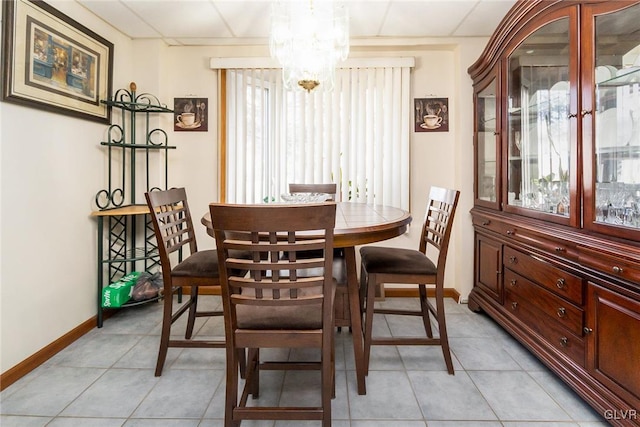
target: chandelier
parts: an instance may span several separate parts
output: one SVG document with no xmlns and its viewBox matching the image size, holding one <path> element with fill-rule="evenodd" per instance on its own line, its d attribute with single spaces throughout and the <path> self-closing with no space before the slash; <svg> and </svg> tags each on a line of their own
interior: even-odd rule
<svg viewBox="0 0 640 427">
<path fill-rule="evenodd" d="M 279 61 L 283 70 L 283 82 L 287 89 L 301 88 L 309 92 L 318 86 L 328 91 L 333 89 L 337 62 L 345 60 L 349 52 L 349 21 L 347 8 L 343 5 L 338 5 L 330 0 L 279 0 L 272 5 L 272 23 L 270 41 L 271 56 Z"/>
</svg>

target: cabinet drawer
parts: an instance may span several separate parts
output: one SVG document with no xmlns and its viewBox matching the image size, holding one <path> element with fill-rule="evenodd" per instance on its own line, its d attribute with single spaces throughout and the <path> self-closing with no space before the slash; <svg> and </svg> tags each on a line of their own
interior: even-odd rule
<svg viewBox="0 0 640 427">
<path fill-rule="evenodd" d="M 490 231 L 500 234 L 505 234 L 507 230 L 508 225 L 500 221 L 496 221 L 482 215 L 474 214 L 472 218 L 472 222 L 474 226 Z"/>
<path fill-rule="evenodd" d="M 575 244 L 563 240 L 553 238 L 546 235 L 541 235 L 532 231 L 514 227 L 508 227 L 504 232 L 504 234 L 522 243 L 541 250 L 550 254 L 567 259 L 576 260 L 578 256 L 577 253 L 577 249 Z"/>
<path fill-rule="evenodd" d="M 536 332 L 544 339 L 546 343 L 581 366 L 585 366 L 585 340 L 575 335 L 561 325 L 556 320 L 544 315 L 540 314 L 532 304 L 525 298 L 515 293 L 510 289 L 506 289 L 505 296 L 505 307 L 510 314 Z"/>
<path fill-rule="evenodd" d="M 505 246 L 503 253 L 503 262 L 506 267 L 514 271 L 524 277 L 546 288 L 578 305 L 582 305 L 583 301 L 583 280 L 543 260 L 521 252 L 509 247 Z"/>
<path fill-rule="evenodd" d="M 578 336 L 582 336 L 584 324 L 584 311 L 580 308 L 514 272 L 505 268 L 505 287 L 521 298 L 526 300 L 539 311 L 545 314 Z"/>
<path fill-rule="evenodd" d="M 638 263 L 608 254 L 596 251 L 596 250 L 582 246 L 579 246 L 579 260 L 581 264 L 590 267 L 614 277 L 633 282 L 640 283 L 640 263 Z"/>
</svg>

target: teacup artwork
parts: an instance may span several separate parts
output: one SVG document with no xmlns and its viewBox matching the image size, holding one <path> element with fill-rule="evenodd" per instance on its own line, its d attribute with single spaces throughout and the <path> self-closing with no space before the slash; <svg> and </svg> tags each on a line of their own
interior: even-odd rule
<svg viewBox="0 0 640 427">
<path fill-rule="evenodd" d="M 414 105 L 415 112 L 414 119 L 414 126 L 415 132 L 449 132 L 449 109 L 448 98 L 433 98 L 414 98 Z"/>
<path fill-rule="evenodd" d="M 424 119 L 424 123 L 427 127 L 431 128 L 435 128 L 436 127 L 442 123 L 442 117 L 435 115 L 426 115 L 422 118 Z"/>
<path fill-rule="evenodd" d="M 186 97 L 184 98 L 174 98 L 173 119 L 173 130 L 177 132 L 208 132 L 208 98 Z"/>
<path fill-rule="evenodd" d="M 195 114 L 190 112 L 183 112 L 183 113 L 177 116 L 177 120 L 185 126 L 193 126 L 195 122 Z"/>
</svg>

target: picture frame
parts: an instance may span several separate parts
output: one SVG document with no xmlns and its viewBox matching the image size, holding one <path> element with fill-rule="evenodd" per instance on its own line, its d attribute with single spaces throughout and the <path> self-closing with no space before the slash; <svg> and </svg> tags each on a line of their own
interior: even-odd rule
<svg viewBox="0 0 640 427">
<path fill-rule="evenodd" d="M 112 90 L 113 66 L 113 44 L 81 24 L 40 0 L 3 0 L 2 55 L 3 79 L 1 100 L 39 109 L 109 124 L 111 117 L 111 109 L 101 101 L 109 98 Z"/>
<path fill-rule="evenodd" d="M 436 97 L 432 98 L 415 98 L 414 103 L 415 119 L 414 117 L 415 132 L 449 132 L 449 107 L 448 98 Z"/>
<path fill-rule="evenodd" d="M 174 131 L 179 132 L 185 131 L 188 132 L 208 132 L 208 98 L 196 97 L 183 97 L 181 98 L 174 98 Z"/>
</svg>

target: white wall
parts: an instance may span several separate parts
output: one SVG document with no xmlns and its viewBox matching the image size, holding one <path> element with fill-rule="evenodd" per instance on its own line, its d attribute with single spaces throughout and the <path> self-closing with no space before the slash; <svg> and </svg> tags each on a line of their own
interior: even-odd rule
<svg viewBox="0 0 640 427">
<path fill-rule="evenodd" d="M 95 193 L 104 187 L 104 154 L 99 145 L 106 125 L 2 102 L 0 106 L 0 254 L 0 331 L 1 337 L 0 370 L 4 372 L 96 314 L 96 222 L 90 218 Z M 52 6 L 85 25 L 115 44 L 114 86 L 125 84 L 131 73 L 131 41 L 72 1 L 48 1 Z"/>
<path fill-rule="evenodd" d="M 0 302 L 1 339 L 0 370 L 4 372 L 95 315 L 96 283 L 96 222 L 88 216 L 95 207 L 93 201 L 96 192 L 105 187 L 105 152 L 99 145 L 107 126 L 2 102 L 0 109 Z M 459 188 L 462 192 L 447 278 L 447 287 L 454 287 L 465 297 L 472 287 L 473 237 L 469 213 L 473 200 L 471 82 L 465 70 L 480 54 L 487 39 L 422 40 L 419 45 L 400 48 L 354 48 L 354 56 L 411 55 L 416 57 L 412 97 L 449 97 L 451 116 L 450 132 L 444 133 L 411 133 L 411 209 L 415 222 L 409 233 L 385 244 L 416 247 L 429 186 L 437 185 Z M 158 118 L 158 125 L 168 132 L 170 144 L 178 147 L 170 152 L 169 186 L 186 186 L 194 216 L 198 218 L 218 196 L 217 75 L 209 66 L 209 58 L 219 56 L 268 56 L 267 48 L 252 46 L 217 47 L 168 47 L 153 41 L 131 41 L 72 2 L 52 1 L 53 6 L 115 43 L 114 89 L 126 88 L 135 80 L 139 92 L 154 93 L 172 109 L 174 97 L 196 96 L 209 98 L 209 132 L 174 132 L 170 115 Z M 200 248 L 208 248 L 214 245 L 203 228 L 197 227 Z"/>
</svg>

